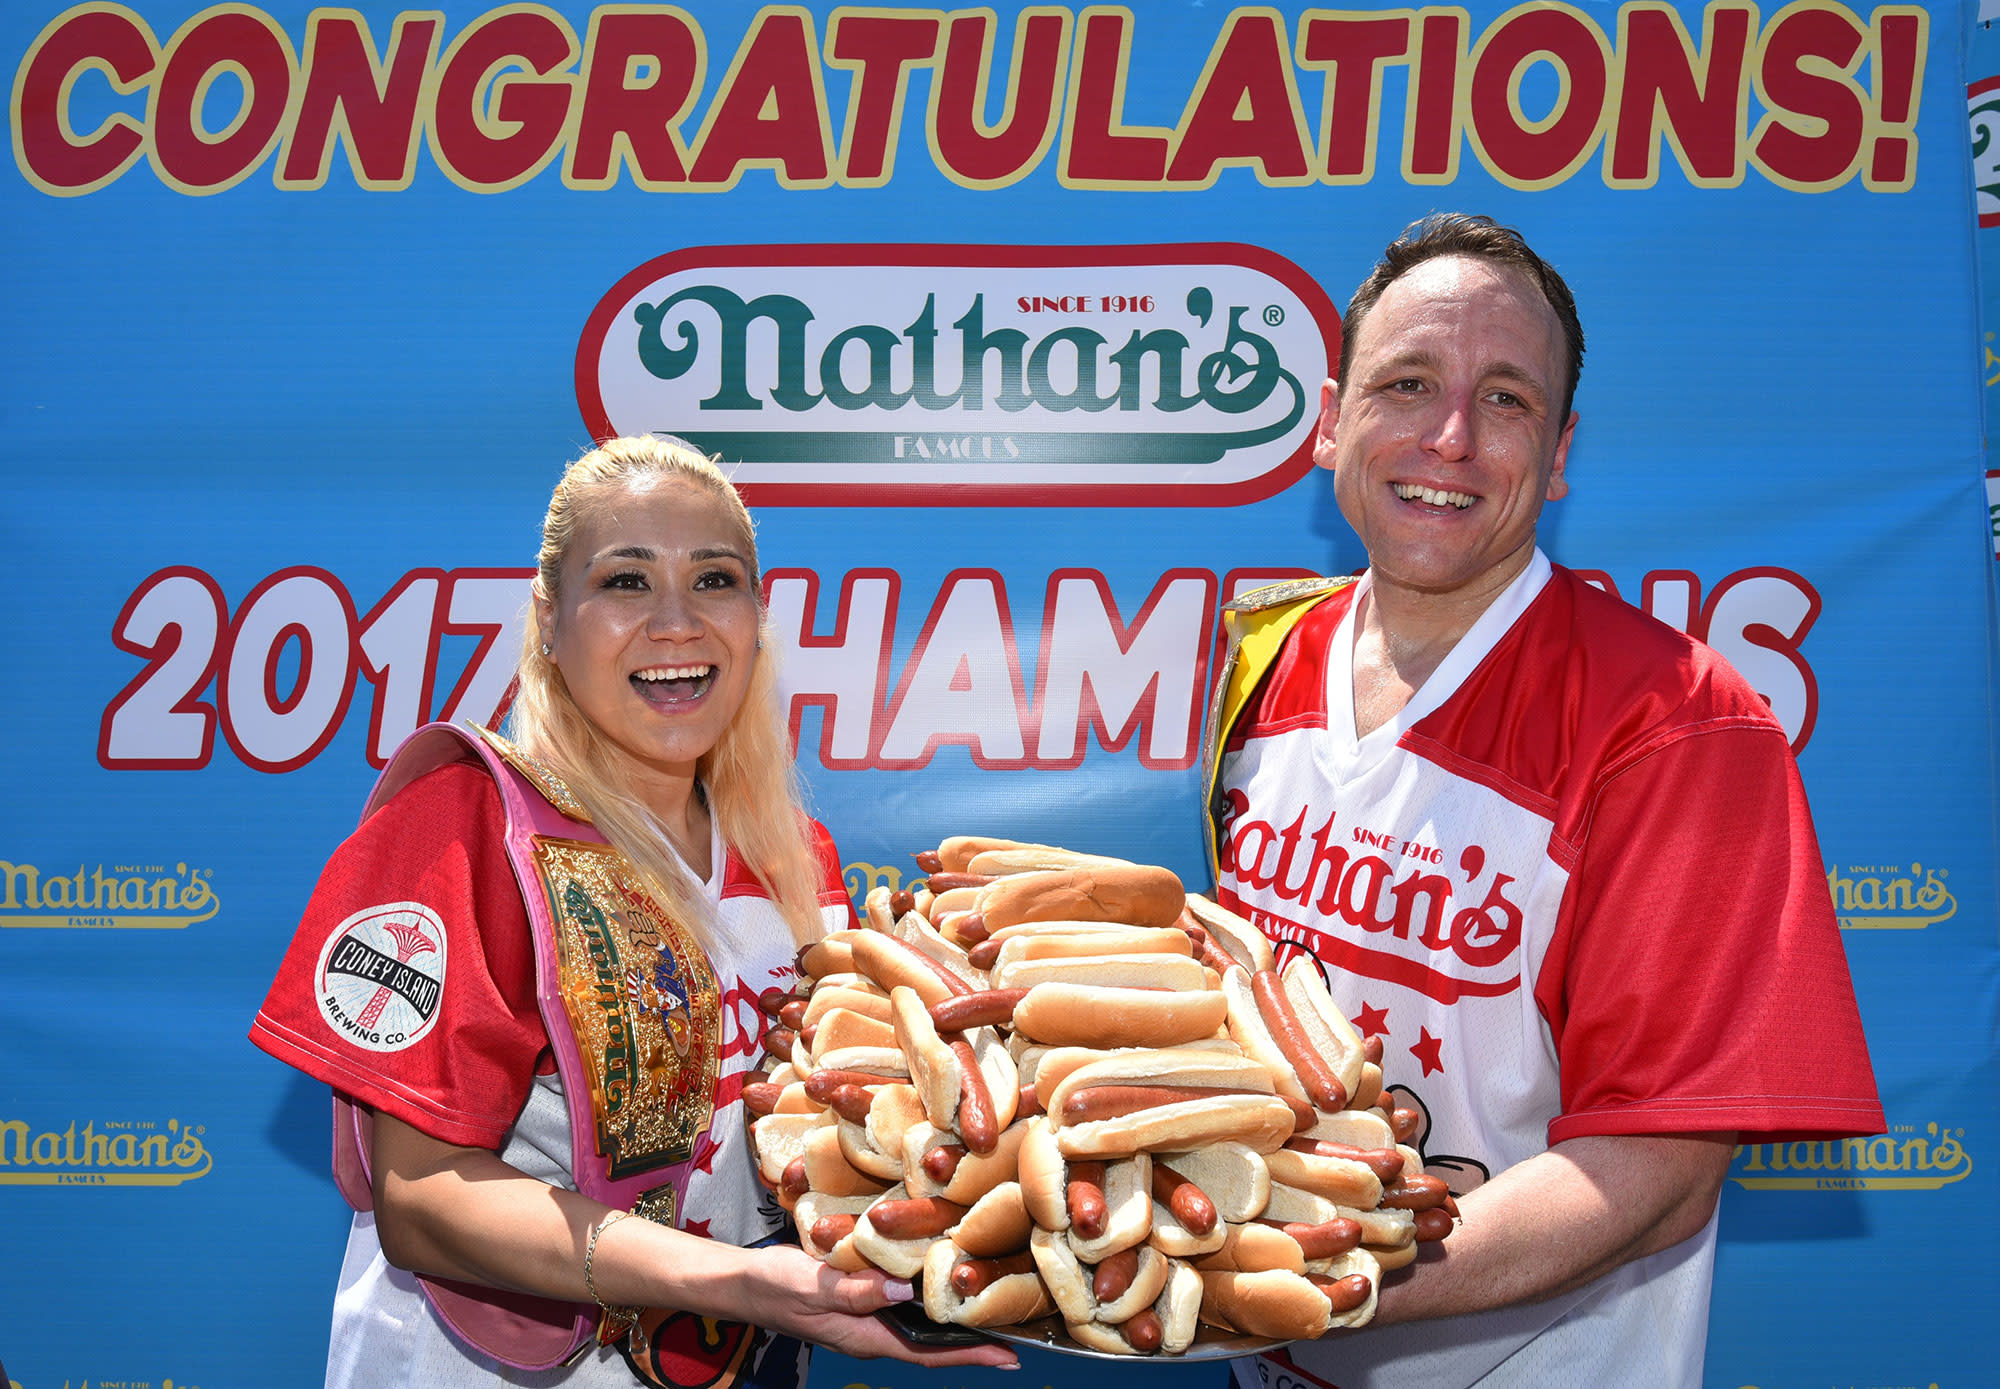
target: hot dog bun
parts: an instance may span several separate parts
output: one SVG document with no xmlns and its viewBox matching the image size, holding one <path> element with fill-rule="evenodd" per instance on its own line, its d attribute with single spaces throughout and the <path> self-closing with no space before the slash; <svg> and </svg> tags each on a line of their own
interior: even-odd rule
<svg viewBox="0 0 2000 1389">
<path fill-rule="evenodd" d="M 1014 1026 L 1018 1033 L 1048 1045 L 1073 1045 L 1100 1049 L 1122 1047 L 1165 1048 L 1212 1037 L 1228 1015 L 1227 999 L 1218 991 L 1161 992 L 1154 988 L 1109 987 L 1090 983 L 1043 982 L 1035 984 L 1014 1008 Z"/>
<path fill-rule="evenodd" d="M 792 1213 L 799 1231 L 801 1247 L 808 1253 L 842 1272 L 855 1272 L 867 1266 L 867 1262 L 855 1245 L 853 1230 L 849 1231 L 831 1245 L 823 1247 L 815 1241 L 813 1227 L 822 1217 L 832 1215 L 860 1215 L 875 1198 L 871 1196 L 851 1197 L 835 1197 L 809 1191 L 798 1199 Z"/>
<path fill-rule="evenodd" d="M 1218 948 L 1251 973 L 1274 968 L 1274 952 L 1268 939 L 1247 919 L 1209 899 L 1195 894 L 1188 894 L 1185 899 L 1185 909 L 1207 933 Z"/>
<path fill-rule="evenodd" d="M 975 1258 L 948 1238 L 930 1245 L 922 1265 L 923 1304 L 926 1315 L 935 1322 L 975 1326 L 1008 1325 L 1047 1315 L 1055 1306 L 1034 1269 L 999 1276 L 968 1298 L 953 1288 L 953 1269 Z"/>
<path fill-rule="evenodd" d="M 1174 924 L 1183 909 L 1185 894 L 1177 878 L 1167 869 L 1141 865 L 1105 865 L 1009 875 L 979 890 L 979 910 L 989 933 L 1022 922 L 1056 920 L 1096 920 L 1139 926 L 1165 927 Z"/>
<path fill-rule="evenodd" d="M 1139 1151 L 1184 1151 L 1222 1141 L 1240 1141 L 1261 1152 L 1276 1149 L 1290 1136 L 1295 1123 L 1291 1108 L 1273 1093 L 1268 1071 L 1247 1058 L 1216 1051 L 1174 1049 L 1116 1054 L 1074 1069 L 1055 1086 L 1046 1103 L 1059 1147 L 1066 1157 L 1116 1156 Z M 1169 1086 L 1213 1090 L 1219 1093 L 1156 1105 L 1117 1117 L 1074 1123 L 1063 1117 L 1071 1096 L 1108 1086 Z"/>
<path fill-rule="evenodd" d="M 1025 1250 L 1028 1246 L 1033 1224 L 1027 1212 L 1020 1184 L 1009 1180 L 993 1187 L 978 1198 L 950 1233 L 952 1239 L 964 1252 L 977 1257 L 993 1257 Z"/>
</svg>

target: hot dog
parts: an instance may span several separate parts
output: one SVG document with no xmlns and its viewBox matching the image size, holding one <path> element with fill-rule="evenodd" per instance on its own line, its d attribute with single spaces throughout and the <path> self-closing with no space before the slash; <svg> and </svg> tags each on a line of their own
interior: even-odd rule
<svg viewBox="0 0 2000 1389">
<path fill-rule="evenodd" d="M 957 1132 L 974 1153 L 992 1152 L 999 1135 L 1012 1121 L 1019 1096 L 1018 1076 L 1012 1056 L 991 1028 L 977 1028 L 971 1034 L 954 1033 L 941 1037 L 919 992 L 900 985 L 891 991 L 891 1005 L 897 1039 L 930 1122 L 942 1130 Z"/>
<path fill-rule="evenodd" d="M 1025 988 L 987 990 L 955 996 L 931 1007 L 932 1023 L 940 1033 L 985 1026 L 1012 1025 L 1016 1006 L 1030 991 Z"/>
<path fill-rule="evenodd" d="M 1280 1269 L 1256 1271 L 1205 1269 L 1200 1274 L 1204 1285 L 1201 1318 L 1241 1333 L 1287 1340 L 1317 1337 L 1335 1328 L 1365 1324 L 1373 1314 L 1381 1267 L 1365 1250 L 1355 1249 L 1331 1261 L 1325 1270 L 1305 1276 Z"/>
<path fill-rule="evenodd" d="M 1149 866 L 1109 863 L 1008 875 L 978 890 L 978 909 L 989 933 L 1022 922 L 1059 920 L 1104 921 L 1139 926 L 1169 926 L 1180 916 L 1185 895 L 1177 878 L 1166 869 Z"/>
<path fill-rule="evenodd" d="M 940 1240 L 931 1246 L 922 1265 L 924 1311 L 933 1321 L 973 1326 L 1006 1325 L 1047 1315 L 1053 1305 L 1035 1269 L 1032 1257 L 1024 1253 L 994 1259 L 969 1256 L 951 1240 Z"/>
<path fill-rule="evenodd" d="M 1092 1263 L 1145 1241 L 1153 1227 L 1150 1156 L 1143 1154 L 1106 1161 L 1068 1161 L 1062 1156 L 1046 1116 L 1026 1122 L 1018 1159 L 1019 1177 L 1025 1205 L 1037 1226 L 1057 1235 L 1083 1261 Z"/>
<path fill-rule="evenodd" d="M 1067 1157 L 1111 1156 L 1140 1151 L 1186 1151 L 1224 1140 L 1240 1141 L 1262 1152 L 1278 1148 L 1294 1129 L 1292 1109 L 1271 1092 L 1272 1082 L 1267 1071 L 1249 1058 L 1216 1051 L 1170 1049 L 1116 1053 L 1070 1070 L 1044 1099 L 1061 1149 Z"/>
<path fill-rule="evenodd" d="M 1214 1204 L 1198 1186 L 1164 1163 L 1156 1160 L 1152 1171 L 1152 1194 L 1155 1201 L 1167 1207 L 1174 1217 L 1194 1235 L 1203 1236 L 1214 1230 L 1218 1218 Z"/>
</svg>

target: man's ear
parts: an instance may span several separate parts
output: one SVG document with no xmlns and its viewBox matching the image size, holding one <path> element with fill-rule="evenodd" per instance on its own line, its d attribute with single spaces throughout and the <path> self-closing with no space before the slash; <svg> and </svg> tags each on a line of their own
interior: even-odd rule
<svg viewBox="0 0 2000 1389">
<path fill-rule="evenodd" d="M 1566 460 L 1580 416 L 1577 412 L 1572 411 L 1559 436 L 1545 492 L 1545 500 L 1552 501 L 1563 499 L 1569 490 L 1566 474 Z"/>
<path fill-rule="evenodd" d="M 1321 406 L 1313 446 L 1313 461 L 1315 465 L 1331 470 L 1334 465 L 1336 428 L 1339 414 L 1339 382 L 1329 377 L 1321 385 Z"/>
</svg>

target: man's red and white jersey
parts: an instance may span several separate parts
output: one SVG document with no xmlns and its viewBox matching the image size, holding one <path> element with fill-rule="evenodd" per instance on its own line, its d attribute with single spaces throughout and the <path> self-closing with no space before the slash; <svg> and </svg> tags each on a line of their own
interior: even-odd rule
<svg viewBox="0 0 2000 1389">
<path fill-rule="evenodd" d="M 1354 620 L 1371 592 L 1369 578 L 1329 597 L 1300 620 L 1224 742 L 1218 782 L 1218 895 L 1277 941 L 1280 962 L 1303 950 L 1321 963 L 1335 998 L 1364 1034 L 1384 1039 L 1383 1081 L 1419 1112 L 1425 1166 L 1462 1193 L 1561 1140 L 1585 1135 L 1733 1131 L 1770 1137 L 1880 1132 L 1882 1119 L 1815 837 L 1788 739 L 1762 699 L 1715 653 L 1550 564 L 1541 553 L 1486 611 L 1394 720 L 1357 738 L 1353 694 Z M 1707 1271 L 1701 1258 L 1699 1300 L 1677 1293 L 1699 1356 Z"/>
</svg>

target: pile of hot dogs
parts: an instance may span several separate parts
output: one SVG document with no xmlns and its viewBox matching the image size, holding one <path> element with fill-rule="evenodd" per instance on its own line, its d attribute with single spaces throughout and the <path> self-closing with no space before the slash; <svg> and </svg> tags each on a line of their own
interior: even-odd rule
<svg viewBox="0 0 2000 1389">
<path fill-rule="evenodd" d="M 1449 1192 L 1406 1143 L 1417 1119 L 1383 1092 L 1379 1042 L 1363 1042 L 1305 959 L 1276 972 L 1270 944 L 1247 922 L 1185 891 L 1168 870 L 1012 841 L 957 836 L 917 859 L 928 875 L 914 892 L 871 892 L 865 929 L 837 932 L 800 953 L 807 992 L 767 996 L 769 1074 L 744 1087 L 760 1174 L 794 1215 L 805 1250 L 837 1267 L 921 1278 L 925 1310 L 934 1321 L 999 1327 L 1059 1313 L 1079 1346 L 1123 1353 L 1183 1352 L 1203 1322 L 1245 1335 L 1286 1341 L 1370 1320 L 1381 1273 L 1414 1259 L 1418 1242 L 1445 1238 L 1457 1214 Z"/>
</svg>

